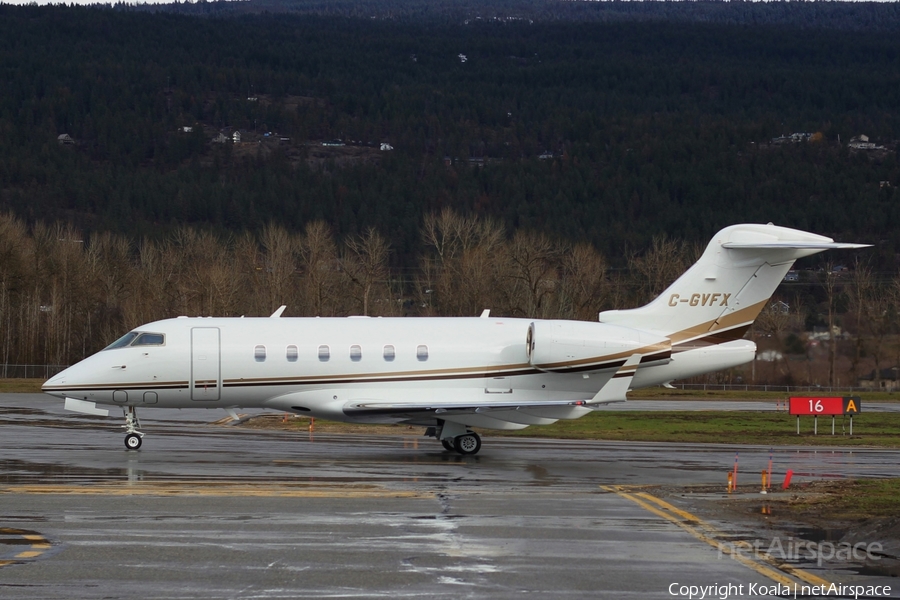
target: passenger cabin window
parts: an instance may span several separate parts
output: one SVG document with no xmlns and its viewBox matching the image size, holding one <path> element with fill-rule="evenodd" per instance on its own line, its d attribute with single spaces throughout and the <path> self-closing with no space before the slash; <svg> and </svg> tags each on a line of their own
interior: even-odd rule
<svg viewBox="0 0 900 600">
<path fill-rule="evenodd" d="M 165 337 L 163 334 L 151 333 L 141 333 L 132 344 L 134 346 L 160 346 L 164 345 Z"/>
<path fill-rule="evenodd" d="M 395 359 L 395 349 L 393 345 L 384 345 L 383 356 L 385 361 L 390 362 Z"/>
<path fill-rule="evenodd" d="M 321 362 L 327 362 L 330 358 L 330 351 L 329 346 L 325 345 L 320 345 L 318 348 L 318 357 Z"/>
<path fill-rule="evenodd" d="M 422 361 L 428 361 L 428 349 L 427 345 L 418 345 L 416 354 L 417 356 L 417 360 Z"/>
<path fill-rule="evenodd" d="M 298 347 L 295 345 L 288 345 L 286 349 L 286 355 L 287 361 L 292 362 L 296 362 L 298 359 Z"/>
<path fill-rule="evenodd" d="M 257 362 L 264 362 L 266 359 L 266 347 L 263 345 L 256 345 L 254 351 L 254 357 Z"/>
<path fill-rule="evenodd" d="M 351 361 L 357 362 L 361 360 L 362 357 L 361 346 L 357 345 L 352 345 L 350 348 L 350 355 Z"/>
</svg>

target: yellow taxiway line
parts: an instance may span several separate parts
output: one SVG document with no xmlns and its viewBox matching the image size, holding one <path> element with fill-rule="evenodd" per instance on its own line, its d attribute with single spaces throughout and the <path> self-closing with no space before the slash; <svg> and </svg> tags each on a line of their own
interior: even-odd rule
<svg viewBox="0 0 900 600">
<path fill-rule="evenodd" d="M 804 582 L 819 586 L 829 586 L 830 582 L 806 571 L 781 562 L 766 554 L 754 554 L 771 566 L 763 565 L 741 554 L 737 547 L 743 547 L 741 543 L 731 541 L 724 543 L 720 540 L 727 539 L 721 531 L 698 517 L 646 492 L 634 492 L 626 486 L 599 486 L 604 490 L 615 493 L 637 504 L 646 510 L 680 527 L 699 540 L 703 541 L 767 578 L 790 587 L 795 582 L 786 575 L 791 575 Z M 746 543 L 746 548 L 752 548 L 750 544 Z"/>
<path fill-rule="evenodd" d="M 13 537 L 31 542 L 30 549 L 19 552 L 10 558 L 0 560 L 0 567 L 11 565 L 26 560 L 36 559 L 52 547 L 52 544 L 42 535 L 24 530 L 9 528 L 0 528 L 0 535 Z M 3 541 L 0 539 L 0 549 L 3 545 Z"/>
<path fill-rule="evenodd" d="M 434 498 L 434 494 L 429 492 L 393 490 L 375 486 L 349 485 L 345 486 L 273 484 L 236 484 L 212 482 L 182 481 L 170 481 L 168 482 L 122 482 L 87 485 L 65 484 L 29 485 L 9 486 L 0 488 L 0 493 L 64 495 L 143 496 L 188 496 L 302 498 L 416 498 L 429 499 Z"/>
</svg>

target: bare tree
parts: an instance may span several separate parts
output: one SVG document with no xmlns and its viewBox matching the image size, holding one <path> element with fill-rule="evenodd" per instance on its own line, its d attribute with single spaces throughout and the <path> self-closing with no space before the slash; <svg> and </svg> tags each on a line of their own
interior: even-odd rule
<svg viewBox="0 0 900 600">
<path fill-rule="evenodd" d="M 876 306 L 874 284 L 871 267 L 860 262 L 858 257 L 855 262 L 855 267 L 851 275 L 849 290 L 850 304 L 855 317 L 856 331 L 855 352 L 851 363 L 853 380 L 859 380 L 859 367 L 865 344 L 865 339 L 873 324 L 872 319 L 878 319 L 872 313 Z"/>
<path fill-rule="evenodd" d="M 389 272 L 388 268 L 389 246 L 384 238 L 371 227 L 366 233 L 360 236 L 353 236 L 345 240 L 344 249 L 341 258 L 342 272 L 354 291 L 363 315 L 369 315 L 371 301 L 374 295 L 381 300 L 387 299 L 390 304 L 390 294 L 387 282 Z M 379 312 L 383 311 L 388 306 L 383 306 Z"/>
<path fill-rule="evenodd" d="M 426 247 L 432 251 L 432 255 L 424 258 L 419 279 L 420 299 L 426 305 L 429 312 L 433 310 L 441 314 L 452 316 L 474 315 L 486 308 L 501 310 L 497 283 L 502 276 L 502 266 L 505 246 L 503 229 L 492 220 L 462 217 L 447 208 L 438 215 L 426 215 L 422 235 Z"/>
<path fill-rule="evenodd" d="M 185 228 L 181 228 L 176 231 L 170 249 L 177 250 L 178 260 L 178 270 L 176 279 L 177 301 L 181 309 L 179 313 L 193 315 L 215 315 L 228 316 L 240 313 L 238 302 L 240 287 L 240 274 L 235 264 L 233 252 L 228 241 L 219 240 L 213 233 Z"/>
<path fill-rule="evenodd" d="M 559 266 L 563 252 L 562 248 L 550 240 L 546 235 L 538 233 L 518 231 L 508 245 L 507 258 L 508 269 L 506 280 L 509 284 L 506 290 L 509 301 L 508 305 L 513 313 L 528 317 L 545 318 L 553 315 L 555 308 L 554 301 L 559 283 Z"/>
<path fill-rule="evenodd" d="M 289 298 L 295 297 L 295 285 L 297 281 L 297 255 L 299 251 L 300 241 L 282 228 L 271 223 L 264 228 L 260 237 L 264 253 L 263 262 L 263 275 L 264 287 L 270 311 L 283 304 L 289 303 Z"/>
<path fill-rule="evenodd" d="M 33 243 L 24 224 L 10 214 L 0 213 L 0 328 L 1 344 L 0 359 L 4 365 L 9 364 L 11 355 L 19 355 L 17 342 L 22 336 L 20 319 L 23 302 L 23 295 L 30 286 L 29 256 L 33 254 Z"/>
<path fill-rule="evenodd" d="M 340 263 L 332 234 L 327 225 L 321 221 L 315 221 L 308 224 L 299 245 L 300 262 L 304 275 L 304 293 L 305 303 L 301 311 L 314 316 L 333 316 L 337 314 L 338 288 L 340 284 Z"/>
<path fill-rule="evenodd" d="M 642 255 L 638 257 L 633 256 L 629 259 L 630 269 L 640 277 L 636 304 L 643 304 L 655 298 L 661 293 L 699 257 L 702 249 L 694 245 L 669 239 L 665 234 L 653 238 L 650 248 Z"/>
<path fill-rule="evenodd" d="M 790 325 L 791 320 L 790 307 L 781 301 L 773 297 L 766 306 L 759 314 L 752 327 L 761 333 L 774 339 L 779 350 L 784 350 L 782 339 L 782 335 Z M 791 375 L 790 365 L 781 352 L 782 355 L 780 359 L 782 369 Z M 773 371 L 779 360 L 773 360 Z"/>
<path fill-rule="evenodd" d="M 824 285 L 826 293 L 828 328 L 829 350 L 829 374 L 828 378 L 829 386 L 833 387 L 835 383 L 836 345 L 837 341 L 835 331 L 835 312 L 836 292 L 838 285 L 837 274 L 834 270 L 834 264 L 830 261 L 825 264 Z"/>
<path fill-rule="evenodd" d="M 560 310 L 558 318 L 572 318 L 582 320 L 596 320 L 606 298 L 608 283 L 606 277 L 607 264 L 602 255 L 590 244 L 578 244 L 572 248 L 564 250 L 561 261 L 561 273 L 558 293 Z"/>
<path fill-rule="evenodd" d="M 121 335 L 123 331 L 137 326 L 143 323 L 135 296 L 139 293 L 139 272 L 134 263 L 131 242 L 126 238 L 108 233 L 98 233 L 91 236 L 85 251 L 88 284 L 92 291 L 92 305 L 84 307 L 83 317 L 86 321 L 83 326 L 89 335 L 84 335 L 84 340 L 93 340 L 112 341 Z M 83 343 L 82 354 L 86 354 L 91 350 Z"/>
</svg>

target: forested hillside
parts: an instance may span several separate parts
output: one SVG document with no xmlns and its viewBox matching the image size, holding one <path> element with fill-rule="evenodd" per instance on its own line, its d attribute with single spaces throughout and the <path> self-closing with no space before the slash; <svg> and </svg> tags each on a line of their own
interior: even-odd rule
<svg viewBox="0 0 900 600">
<path fill-rule="evenodd" d="M 30 221 L 64 219 L 87 229 L 157 235 L 183 223 L 232 231 L 258 228 L 272 220 L 296 229 L 313 219 L 324 219 L 341 236 L 374 227 L 392 243 L 396 265 L 413 266 L 423 215 L 443 207 L 501 219 L 511 231 L 524 228 L 591 243 L 615 262 L 626 247 L 642 248 L 658 233 L 699 241 L 720 226 L 738 221 L 771 221 L 841 236 L 886 239 L 885 256 L 892 257 L 899 223 L 896 139 L 900 137 L 900 50 L 892 33 L 660 22 L 503 22 L 440 23 L 265 14 L 210 18 L 98 8 L 0 6 L 0 66 L 5 89 L 0 99 L 0 204 Z M 795 132 L 821 132 L 817 142 L 771 146 L 770 139 Z M 887 149 L 883 152 L 851 152 L 846 142 L 862 133 Z M 241 144 L 209 142 L 220 130 L 230 137 L 236 129 L 244 135 Z M 324 149 L 322 141 L 343 139 L 349 146 Z M 60 134 L 71 135 L 75 145 L 58 144 Z"/>
<path fill-rule="evenodd" d="M 668 272 L 720 227 L 740 221 L 772 222 L 878 246 L 868 254 L 876 281 L 892 281 L 900 248 L 900 167 L 900 83 L 897 4 L 790 3 L 470 2 L 288 2 L 264 1 L 133 7 L 0 6 L 0 206 L 10 236 L 0 259 L 0 303 L 5 330 L 4 361 L 71 361 L 143 319 L 177 312 L 265 314 L 286 297 L 296 300 L 290 314 L 474 314 L 485 306 L 509 315 L 590 317 L 597 309 L 642 300 L 661 282 L 646 283 L 640 260 L 655 238 L 658 250 L 675 239 L 685 243 Z M 311 225 L 331 244 L 325 270 L 345 287 L 314 302 L 307 288 L 316 275 L 301 259 Z M 461 263 L 442 263 L 437 240 L 429 239 L 427 224 L 444 211 L 482 233 L 459 237 Z M 291 237 L 291 289 L 261 283 L 272 226 Z M 801 324 L 822 324 L 822 287 L 803 288 Z M 204 274 L 174 260 L 193 252 L 225 261 Z M 152 304 L 140 304 L 138 291 L 160 273 L 169 278 Z M 371 306 L 359 290 L 377 279 L 377 298 L 392 308 Z M 359 267 L 364 257 L 377 250 L 379 267 Z"/>
</svg>

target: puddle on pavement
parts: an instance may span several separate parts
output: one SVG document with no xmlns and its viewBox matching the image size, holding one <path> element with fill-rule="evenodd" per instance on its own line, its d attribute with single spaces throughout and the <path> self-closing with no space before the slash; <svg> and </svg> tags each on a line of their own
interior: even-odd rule
<svg viewBox="0 0 900 600">
<path fill-rule="evenodd" d="M 527 465 L 525 471 L 531 474 L 534 478 L 532 483 L 536 485 L 546 486 L 550 486 L 557 482 L 558 478 L 550 474 L 548 469 L 539 465 Z"/>
<path fill-rule="evenodd" d="M 15 485 L 53 482 L 57 484 L 66 483 L 94 483 L 102 481 L 142 478 L 144 474 L 131 465 L 125 468 L 110 468 L 106 469 L 79 467 L 68 465 L 37 463 L 18 460 L 0 460 L 0 484 Z"/>
<path fill-rule="evenodd" d="M 900 576 L 900 566 L 895 562 L 892 564 L 875 564 L 869 563 L 859 567 L 852 568 L 851 570 L 861 576 L 886 577 L 896 577 Z"/>
<path fill-rule="evenodd" d="M 47 413 L 42 410 L 34 408 L 10 407 L 0 407 L 0 415 L 13 414 L 36 415 L 42 415 Z"/>
<path fill-rule="evenodd" d="M 797 538 L 816 543 L 831 542 L 839 542 L 849 531 L 845 528 L 822 528 L 793 526 L 784 526 L 783 530 Z"/>
</svg>

